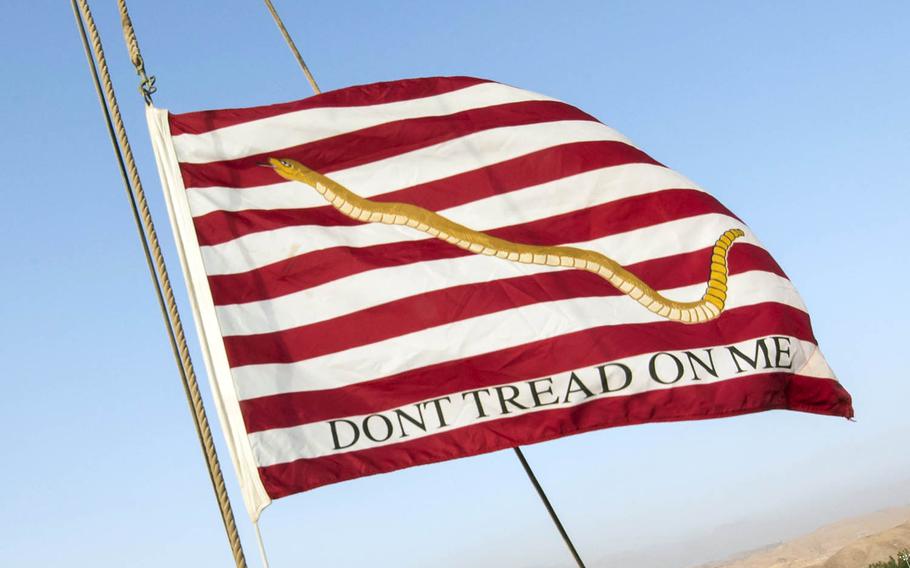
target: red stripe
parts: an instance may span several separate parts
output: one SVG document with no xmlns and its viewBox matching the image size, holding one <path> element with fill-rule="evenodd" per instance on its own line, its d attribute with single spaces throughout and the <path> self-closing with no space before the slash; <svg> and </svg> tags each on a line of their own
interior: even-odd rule
<svg viewBox="0 0 910 568">
<path fill-rule="evenodd" d="M 570 269 L 452 287 L 405 298 L 313 324 L 275 332 L 250 335 L 225 336 L 224 341 L 230 365 L 234 367 L 257 364 L 289 363 L 340 351 L 453 322 L 532 304 L 576 298 L 618 296 L 620 292 L 600 277 L 585 271 Z M 705 282 L 708 278 L 712 248 L 706 248 L 699 251 L 638 263 L 627 268 L 656 289 L 667 289 Z M 751 245 L 733 246 L 730 256 L 731 274 L 762 270 L 783 275 L 778 266 L 765 250 Z"/>
<path fill-rule="evenodd" d="M 317 171 L 326 174 L 377 161 L 490 129 L 569 120 L 597 122 L 595 118 L 572 106 L 557 101 L 525 101 L 472 109 L 448 115 L 430 116 L 396 121 L 342 134 L 292 147 L 235 159 L 205 163 L 179 163 L 182 176 L 186 188 L 202 188 L 212 186 L 243 188 L 263 186 L 286 181 L 272 170 L 260 165 L 270 157 L 292 158 Z"/>
<path fill-rule="evenodd" d="M 260 477 L 269 496 L 274 499 L 328 484 L 409 467 L 480 454 L 603 428 L 645 423 L 717 418 L 774 409 L 789 409 L 819 414 L 853 417 L 850 395 L 835 381 L 781 373 L 770 373 L 703 385 L 689 386 L 612 398 L 600 398 L 576 407 L 537 412 L 465 427 L 403 443 L 259 468 Z"/>
<path fill-rule="evenodd" d="M 215 211 L 193 219 L 199 246 L 215 246 L 250 234 L 296 226 L 354 226 L 362 223 L 349 218 L 330 206 L 293 209 L 226 211 Z M 300 191 L 312 191 L 308 186 L 301 186 Z"/>
<path fill-rule="evenodd" d="M 638 149 L 621 142 L 609 141 L 595 141 L 568 144 L 545 149 L 486 167 L 373 197 L 377 201 L 395 201 L 413 204 L 436 212 L 481 199 L 545 183 L 586 172 L 626 164 L 660 164 Z M 252 233 L 299 225 L 344 226 L 360 224 L 327 205 L 320 207 L 299 209 L 224 211 L 216 211 L 194 218 L 194 222 L 200 245 L 215 245 Z M 299 191 L 313 191 L 302 184 Z"/>
<path fill-rule="evenodd" d="M 790 336 L 815 343 L 808 315 L 798 309 L 774 302 L 727 310 L 721 318 L 704 324 L 690 325 L 667 321 L 652 323 L 601 326 L 462 359 L 445 362 L 337 389 L 288 393 L 239 401 L 248 433 L 296 425 L 345 416 L 363 415 L 453 393 L 547 376 L 639 354 L 722 345 L 775 334 Z"/>
<path fill-rule="evenodd" d="M 172 136 L 183 134 L 199 134 L 225 127 L 297 111 L 316 108 L 355 107 L 417 99 L 451 92 L 489 81 L 470 77 L 435 77 L 384 82 L 355 86 L 331 91 L 297 101 L 247 108 L 212 110 L 169 115 L 170 131 Z"/>
<path fill-rule="evenodd" d="M 215 305 L 226 305 L 274 298 L 369 270 L 426 261 L 466 256 L 470 253 L 438 239 L 431 238 L 414 241 L 397 242 L 367 247 L 334 247 L 303 254 L 243 273 L 208 276 Z M 712 196 L 696 190 L 672 189 L 618 200 L 597 206 L 531 222 L 487 231 L 492 236 L 515 242 L 549 246 L 591 240 L 665 222 L 712 213 L 734 216 Z"/>
</svg>

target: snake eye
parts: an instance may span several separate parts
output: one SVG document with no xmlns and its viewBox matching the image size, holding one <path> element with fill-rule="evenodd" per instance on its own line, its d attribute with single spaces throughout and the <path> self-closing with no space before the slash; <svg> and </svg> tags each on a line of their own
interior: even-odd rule
<svg viewBox="0 0 910 568">
<path fill-rule="evenodd" d="M 289 162 L 285 160 L 279 160 L 279 163 L 282 165 L 286 167 L 290 167 L 291 166 Z"/>
</svg>

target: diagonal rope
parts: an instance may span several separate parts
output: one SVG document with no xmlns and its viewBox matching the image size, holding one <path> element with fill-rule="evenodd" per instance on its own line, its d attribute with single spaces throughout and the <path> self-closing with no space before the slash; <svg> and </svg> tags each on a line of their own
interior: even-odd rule
<svg viewBox="0 0 910 568">
<path fill-rule="evenodd" d="M 118 8 L 120 12 L 122 29 L 124 38 L 130 58 L 141 80 L 139 88 L 147 105 L 152 105 L 152 100 L 151 95 L 156 92 L 155 77 L 147 75 L 143 59 L 140 51 L 138 41 L 127 8 L 125 0 L 118 0 Z"/>
<path fill-rule="evenodd" d="M 546 494 L 536 477 L 519 446 L 515 446 L 513 449 L 527 476 L 534 487 L 574 560 L 579 568 L 586 568 L 584 563 Z M 273 5 L 271 0 L 264 0 L 276 23 L 316 94 L 321 93 L 310 71 L 306 65 Z M 267 568 L 268 564 L 258 525 L 256 523 L 256 532 L 263 560 Z"/>
<path fill-rule="evenodd" d="M 177 361 L 185 393 L 191 408 L 195 428 L 197 432 L 236 566 L 242 568 L 247 566 L 205 410 L 164 259 L 119 108 L 98 31 L 86 0 L 71 0 L 90 68 L 123 179 L 164 320 L 172 349 Z M 125 37 L 134 65 L 142 62 L 124 0 L 118 0 Z M 149 84 L 152 90 L 143 89 L 143 95 L 149 105 L 154 86 L 153 79 Z M 145 83 L 148 79 L 145 70 L 137 65 L 137 70 Z"/>
<path fill-rule="evenodd" d="M 284 38 L 304 73 L 315 94 L 320 94 L 321 91 L 317 84 L 313 75 L 306 64 L 297 48 L 295 43 L 288 32 L 281 18 L 277 12 L 271 0 L 264 0 L 266 5 Z"/>
<path fill-rule="evenodd" d="M 520 446 L 515 446 L 513 449 L 521 465 L 541 500 L 562 539 L 579 568 L 585 568 L 585 564 L 556 512 L 536 476 L 531 466 L 525 458 Z M 265 0 L 265 4 L 269 9 L 284 38 L 297 60 L 317 95 L 320 91 L 312 74 L 301 56 L 283 23 L 271 0 Z M 259 533 L 259 525 L 256 524 L 256 535 L 259 540 L 259 548 L 263 561 L 268 568 L 268 560 L 265 555 L 265 548 L 262 542 L 262 537 Z"/>
</svg>

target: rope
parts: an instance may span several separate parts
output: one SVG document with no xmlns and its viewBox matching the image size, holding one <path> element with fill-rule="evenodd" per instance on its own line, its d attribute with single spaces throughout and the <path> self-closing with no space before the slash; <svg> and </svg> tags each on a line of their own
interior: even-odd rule
<svg viewBox="0 0 910 568">
<path fill-rule="evenodd" d="M 118 0 L 118 6 L 121 18 L 121 26 L 131 61 L 136 69 L 137 74 L 141 79 L 139 89 L 147 105 L 152 105 L 152 100 L 151 95 L 157 91 L 155 84 L 156 80 L 154 76 L 148 76 L 145 70 L 144 61 L 141 54 L 135 32 L 130 18 L 128 12 L 125 0 Z"/>
<path fill-rule="evenodd" d="M 243 568 L 247 566 L 203 402 L 187 345 L 185 335 L 157 235 L 119 108 L 98 31 L 86 0 L 71 0 L 94 82 L 105 117 L 135 221 L 174 355 L 177 361 L 184 390 L 191 408 L 194 424 L 204 455 L 210 478 L 237 568 Z M 140 69 L 142 61 L 124 1 L 118 0 L 125 37 L 134 63 L 140 76 L 146 78 L 144 67 Z M 148 105 L 151 92 L 142 91 Z"/>
<path fill-rule="evenodd" d="M 320 94 L 321 91 L 312 74 L 304 61 L 293 40 L 286 29 L 282 20 L 275 8 L 271 0 L 264 0 L 266 5 L 285 40 L 303 71 L 315 94 Z"/>
</svg>

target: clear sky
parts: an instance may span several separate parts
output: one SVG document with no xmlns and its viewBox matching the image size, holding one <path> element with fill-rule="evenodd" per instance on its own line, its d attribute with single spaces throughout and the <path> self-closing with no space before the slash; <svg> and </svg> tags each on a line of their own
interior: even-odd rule
<svg viewBox="0 0 910 568">
<path fill-rule="evenodd" d="M 664 555 L 663 565 L 682 566 L 791 535 L 841 516 L 910 502 L 907 269 L 907 214 L 910 203 L 910 42 L 910 3 L 825 1 L 707 2 L 600 1 L 322 2 L 276 0 L 279 9 L 324 90 L 401 77 L 464 74 L 490 78 L 564 99 L 623 132 L 656 158 L 697 181 L 751 225 L 804 295 L 823 351 L 855 401 L 857 421 L 779 411 L 719 420 L 610 429 L 528 447 L 525 452 L 590 566 L 652 566 Z M 0 565 L 12 567 L 230 566 L 231 559 L 68 5 L 47 1 L 7 5 L 0 28 L 0 152 L 2 291 L 0 430 Z M 502 452 L 333 485 L 275 502 L 264 514 L 261 525 L 274 567 L 570 566 L 570 560 L 512 453 Z M 149 71 L 158 77 L 157 105 L 177 111 L 256 105 L 301 98 L 311 94 L 261 1 L 133 1 L 131 9 Z M 188 321 L 188 311 L 133 74 L 121 38 L 114 2 L 93 1 L 131 137 Z M 218 440 L 251 566 L 259 565 L 254 541 L 218 429 Z M 202 361 L 192 334 L 193 353 L 202 376 Z"/>
</svg>

